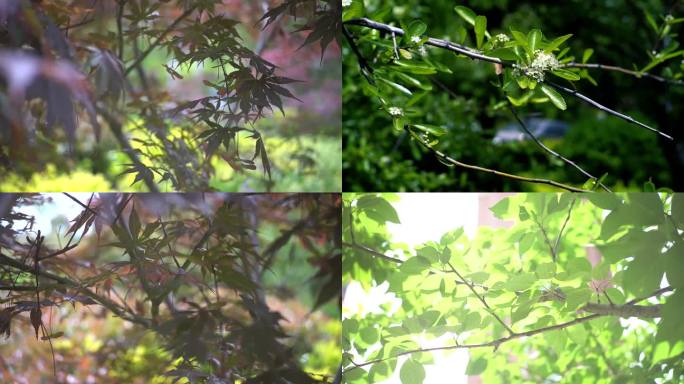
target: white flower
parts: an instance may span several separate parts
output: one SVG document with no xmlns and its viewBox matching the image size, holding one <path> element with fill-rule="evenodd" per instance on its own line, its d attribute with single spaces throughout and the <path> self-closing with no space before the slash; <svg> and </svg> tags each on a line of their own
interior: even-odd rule
<svg viewBox="0 0 684 384">
<path fill-rule="evenodd" d="M 493 39 L 496 45 L 497 44 L 501 44 L 510 41 L 510 38 L 505 34 L 497 34 Z"/>
<path fill-rule="evenodd" d="M 351 5 L 352 1 L 353 0 L 342 0 L 342 5 L 343 7 L 347 7 Z"/>
<path fill-rule="evenodd" d="M 536 50 L 534 53 L 534 58 L 531 64 L 527 66 L 515 66 L 514 74 L 518 75 L 523 74 L 539 82 L 544 81 L 544 72 L 557 69 L 561 66 L 553 54 L 547 53 L 541 50 Z"/>
<path fill-rule="evenodd" d="M 403 115 L 403 111 L 401 108 L 392 106 L 394 107 L 389 107 L 388 110 L 389 114 L 394 117 L 398 117 Z"/>
<path fill-rule="evenodd" d="M 427 50 L 425 46 L 423 45 L 421 45 L 418 49 L 419 54 L 422 56 L 427 56 Z"/>
<path fill-rule="evenodd" d="M 412 36 L 410 39 L 411 42 L 414 43 L 419 43 L 421 40 L 422 39 L 418 36 Z"/>
</svg>

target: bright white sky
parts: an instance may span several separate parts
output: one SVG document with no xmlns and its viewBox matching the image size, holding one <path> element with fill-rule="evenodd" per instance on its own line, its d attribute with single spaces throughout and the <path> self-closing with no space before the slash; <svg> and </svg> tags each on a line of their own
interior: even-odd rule
<svg viewBox="0 0 684 384">
<path fill-rule="evenodd" d="M 462 226 L 466 235 L 472 238 L 477 231 L 479 203 L 478 194 L 472 193 L 406 193 L 400 194 L 401 200 L 392 204 L 397 211 L 401 224 L 387 223 L 394 242 L 403 242 L 413 247 L 430 240 L 438 241 L 444 233 Z M 354 314 L 384 313 L 378 306 L 383 303 L 392 302 L 397 309 L 401 302 L 392 294 L 388 295 L 386 283 L 369 292 L 364 292 L 358 283 L 352 282 L 347 286 L 343 307 L 343 316 L 348 317 Z M 425 384 L 445 383 L 456 384 L 468 382 L 465 372 L 468 361 L 468 353 L 464 349 L 451 352 L 434 352 L 435 365 L 427 366 Z M 423 343 L 422 347 L 434 347 L 449 344 L 448 335 L 446 339 L 438 339 Z M 399 369 L 395 369 L 393 376 L 380 384 L 400 384 Z M 363 356 L 356 356 L 354 361 L 364 361 Z M 405 359 L 400 359 L 398 368 Z M 385 315 L 391 316 L 391 311 Z"/>
</svg>

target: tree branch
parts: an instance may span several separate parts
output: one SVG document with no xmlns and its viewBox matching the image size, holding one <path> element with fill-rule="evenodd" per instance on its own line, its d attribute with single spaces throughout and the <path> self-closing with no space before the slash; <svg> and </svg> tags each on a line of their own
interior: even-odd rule
<svg viewBox="0 0 684 384">
<path fill-rule="evenodd" d="M 644 128 L 660 135 L 670 140 L 673 140 L 672 136 L 669 135 L 638 121 L 631 117 L 618 112 L 604 106 L 603 105 L 576 91 L 554 83 L 549 81 L 544 81 L 544 83 L 549 85 L 555 88 L 580 99 L 598 109 L 629 122 Z"/>
<path fill-rule="evenodd" d="M 493 174 L 504 177 L 523 182 L 542 184 L 550 185 L 562 189 L 573 192 L 587 192 L 586 190 L 551 180 L 539 178 L 533 178 L 516 175 L 478 166 L 467 164 L 454 159 L 438 150 L 434 149 L 430 144 L 406 126 L 405 129 L 423 146 L 444 162 L 449 163 L 464 168 L 487 173 Z"/>
<path fill-rule="evenodd" d="M 123 319 L 146 327 L 150 327 L 150 321 L 135 314 L 127 312 L 114 302 L 103 296 L 99 295 L 75 281 L 71 279 L 57 275 L 44 270 L 36 270 L 32 267 L 22 263 L 12 258 L 0 253 L 0 262 L 22 271 L 47 278 L 59 283 L 76 289 Z"/>
<path fill-rule="evenodd" d="M 471 291 L 478 299 L 495 319 L 512 335 L 516 334 L 494 311 L 488 304 L 484 298 L 484 297 L 477 293 L 473 286 L 467 281 L 463 277 L 453 266 L 449 261 L 447 264 L 450 267 L 451 271 L 457 275 L 461 281 L 463 281 Z"/>
<path fill-rule="evenodd" d="M 134 165 L 140 170 L 147 168 L 139 158 L 136 151 L 131 146 L 124 134 L 121 123 L 107 111 L 104 108 L 96 107 L 97 112 L 106 120 L 111 130 L 122 149 L 122 150 L 129 158 Z M 158 186 L 148 172 L 142 172 L 143 180 L 151 192 L 155 193 L 159 193 Z"/>
<path fill-rule="evenodd" d="M 428 38 L 428 40 L 425 44 L 458 53 L 473 59 L 481 60 L 508 66 L 512 66 L 513 62 L 505 61 L 501 59 L 484 55 L 468 47 L 445 40 L 433 38 Z M 403 36 L 405 33 L 402 29 L 374 21 L 367 18 L 359 18 L 346 21 L 344 24 L 361 26 L 385 32 L 391 35 Z"/>
<path fill-rule="evenodd" d="M 586 171 L 580 166 L 573 161 L 561 155 L 548 147 L 537 138 L 527 127 L 516 111 L 515 107 L 509 99 L 504 87 L 503 73 L 498 75 L 498 76 L 501 89 L 510 111 L 525 133 L 543 150 L 580 171 L 584 176 L 588 177 L 608 192 L 611 190 L 598 180 L 599 179 Z M 555 260 L 555 253 L 554 258 Z"/>
<path fill-rule="evenodd" d="M 624 318 L 634 317 L 643 318 L 661 318 L 661 310 L 662 306 L 660 304 L 647 306 L 631 305 L 628 304 L 624 305 L 617 305 L 603 304 L 589 303 L 580 309 L 580 311 L 597 314 L 604 315 L 616 316 Z"/>
<path fill-rule="evenodd" d="M 352 361 L 353 366 L 346 369 L 344 372 L 346 372 L 369 365 L 392 359 L 395 359 L 401 356 L 422 352 L 441 351 L 447 350 L 466 349 L 489 347 L 497 347 L 506 342 L 520 338 L 532 336 L 546 332 L 556 330 L 567 328 L 605 315 L 596 313 L 591 315 L 574 319 L 570 321 L 536 329 L 520 333 L 516 333 L 509 336 L 483 343 L 475 344 L 459 344 L 441 347 L 424 348 L 405 351 L 388 357 L 371 360 L 363 363 L 356 363 Z M 672 290 L 672 287 L 664 287 L 646 296 L 629 301 L 625 305 L 631 305 L 646 299 Z"/>
<path fill-rule="evenodd" d="M 684 81 L 680 80 L 666 78 L 648 73 L 644 72 L 635 71 L 620 67 L 595 63 L 587 63 L 585 64 L 581 63 L 572 62 L 561 65 L 562 67 L 571 68 L 577 68 L 598 69 L 610 71 L 614 71 L 623 73 L 640 78 L 648 78 L 660 82 L 680 86 L 684 85 Z"/>
</svg>

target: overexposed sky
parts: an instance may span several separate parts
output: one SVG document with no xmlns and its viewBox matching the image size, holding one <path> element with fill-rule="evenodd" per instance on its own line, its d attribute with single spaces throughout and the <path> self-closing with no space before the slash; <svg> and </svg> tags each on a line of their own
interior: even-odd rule
<svg viewBox="0 0 684 384">
<path fill-rule="evenodd" d="M 392 203 L 399 216 L 401 224 L 386 223 L 393 242 L 402 242 L 414 247 L 430 240 L 439 241 L 443 234 L 459 227 L 463 227 L 466 235 L 471 238 L 476 235 L 478 224 L 479 201 L 478 194 L 472 193 L 399 193 L 400 201 Z M 357 282 L 351 282 L 346 289 L 342 315 L 346 318 L 355 315 L 363 316 L 369 313 L 384 313 L 380 307 L 382 303 L 392 303 L 394 309 L 400 305 L 400 300 L 392 294 L 387 294 L 386 282 L 366 293 Z M 434 352 L 434 364 L 426 367 L 425 384 L 449 383 L 456 384 L 468 382 L 465 372 L 468 361 L 468 352 L 464 350 Z M 422 342 L 422 347 L 434 347 L 451 344 L 451 334 L 437 339 Z M 407 357 L 399 358 L 398 367 L 389 379 L 377 384 L 401 384 L 399 377 L 400 367 Z M 356 356 L 355 361 L 365 361 L 363 356 Z M 386 316 L 391 316 L 393 311 L 389 311 Z"/>
</svg>

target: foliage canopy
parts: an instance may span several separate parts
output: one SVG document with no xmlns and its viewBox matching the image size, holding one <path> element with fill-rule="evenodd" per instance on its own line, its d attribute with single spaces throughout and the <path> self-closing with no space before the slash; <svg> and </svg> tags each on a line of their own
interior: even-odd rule
<svg viewBox="0 0 684 384">
<path fill-rule="evenodd" d="M 461 227 L 445 233 L 438 242 L 430 241 L 414 248 L 390 237 L 385 223 L 400 221 L 391 203 L 397 195 L 345 195 L 343 222 L 343 283 L 357 281 L 366 291 L 381 286 L 400 300 L 400 305 L 380 304 L 381 311 L 365 313 L 343 312 L 343 373 L 349 383 L 379 382 L 398 371 L 403 383 L 422 383 L 425 367 L 433 362 L 433 352 L 467 348 L 471 356 L 465 374 L 482 377 L 487 383 L 532 382 L 587 383 L 681 381 L 684 377 L 684 313 L 681 309 L 684 302 L 684 195 L 648 193 L 576 195 L 578 194 L 517 194 L 504 198 L 490 208 L 495 216 L 512 224 L 509 228 L 480 227 L 476 236 L 470 240 Z M 443 345 L 426 349 L 424 344 L 439 337 Z M 446 206 L 444 211 L 425 213 L 425 225 L 429 225 L 431 214 L 449 214 Z"/>
<path fill-rule="evenodd" d="M 29 356 L 2 360 L 12 368 L 2 370 L 2 380 L 26 379 L 64 382 L 67 374 L 98 377 L 98 382 L 178 382 L 207 383 L 310 383 L 331 381 L 339 362 L 339 342 L 335 336 L 335 324 L 339 324 L 339 300 L 341 273 L 339 195 L 263 195 L 253 196 L 213 194 L 98 194 L 81 201 L 81 213 L 60 212 L 69 216 L 68 228 L 47 233 L 34 229 L 34 223 L 42 218 L 29 214 L 50 201 L 51 195 L 4 195 L 0 196 L 0 288 L 3 292 L 0 314 L 0 333 L 11 343 L 0 348 L 14 348 Z M 78 333 L 93 333 L 71 322 L 74 317 L 89 324 L 103 320 L 104 342 L 90 341 Z M 128 355 L 128 349 L 140 355 L 152 355 L 146 369 Z M 73 346 L 80 339 L 91 345 L 83 350 Z M 40 344 L 31 347 L 34 333 Z M 90 370 L 88 361 L 100 361 Z M 54 365 L 54 371 L 37 367 Z"/>
</svg>

